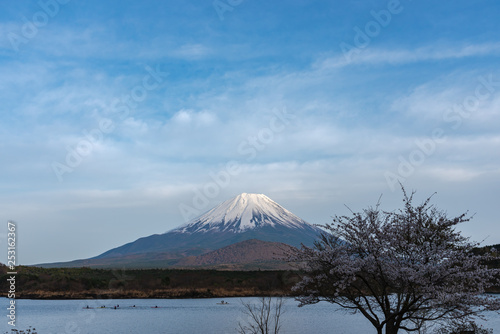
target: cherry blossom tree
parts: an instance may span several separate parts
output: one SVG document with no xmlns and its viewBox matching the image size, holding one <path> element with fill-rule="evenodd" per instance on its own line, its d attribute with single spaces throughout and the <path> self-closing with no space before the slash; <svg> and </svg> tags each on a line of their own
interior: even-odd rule
<svg viewBox="0 0 500 334">
<path fill-rule="evenodd" d="M 500 285 L 499 270 L 489 268 L 484 264 L 489 255 L 474 255 L 473 248 L 478 246 L 456 230 L 457 225 L 471 220 L 466 213 L 454 218 L 448 218 L 446 213 L 430 204 L 431 197 L 419 205 L 412 205 L 414 191 L 409 197 L 403 187 L 404 205 L 402 209 L 391 212 L 382 211 L 379 204 L 349 216 L 335 216 L 332 224 L 323 226 L 329 233 L 324 233 L 312 248 L 304 246 L 292 256 L 293 260 L 303 264 L 305 273 L 304 278 L 293 288 L 302 295 L 297 298 L 302 306 L 325 301 L 338 305 L 345 309 L 360 313 L 369 320 L 379 333 L 393 334 L 401 330 L 412 332 L 421 331 L 431 323 L 438 324 L 454 319 L 473 319 L 486 310 L 500 310 L 499 299 L 485 295 L 485 287 Z"/>
</svg>

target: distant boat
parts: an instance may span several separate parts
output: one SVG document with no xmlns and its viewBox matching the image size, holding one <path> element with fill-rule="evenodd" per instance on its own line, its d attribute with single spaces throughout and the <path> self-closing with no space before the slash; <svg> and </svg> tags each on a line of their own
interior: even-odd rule
<svg viewBox="0 0 500 334">
<path fill-rule="evenodd" d="M 226 305 L 230 303 L 222 301 L 219 303 L 215 303 L 218 305 Z"/>
</svg>

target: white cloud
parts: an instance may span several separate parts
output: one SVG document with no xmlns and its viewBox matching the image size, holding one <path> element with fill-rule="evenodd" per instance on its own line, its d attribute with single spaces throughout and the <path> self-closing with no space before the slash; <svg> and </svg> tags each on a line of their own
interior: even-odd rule
<svg viewBox="0 0 500 334">
<path fill-rule="evenodd" d="M 131 137 L 137 137 L 142 136 L 146 134 L 150 131 L 150 128 L 148 124 L 144 121 L 133 117 L 130 117 L 126 119 L 119 125 L 120 132 L 121 132 L 126 136 L 130 138 Z"/>
<path fill-rule="evenodd" d="M 475 71 L 455 73 L 434 79 L 416 87 L 408 94 L 395 98 L 390 107 L 392 111 L 407 116 L 415 122 L 422 124 L 434 124 L 433 127 L 442 126 L 453 128 L 452 132 L 464 131 L 464 129 L 478 133 L 485 132 L 494 132 L 500 124 L 500 91 L 494 91 L 485 98 L 477 98 L 478 86 L 482 95 L 488 92 L 482 84 L 482 80 L 492 74 L 494 83 L 498 81 L 497 76 L 490 73 L 479 73 Z M 471 107 L 467 104 L 469 100 L 477 102 Z"/>
<path fill-rule="evenodd" d="M 491 42 L 480 44 L 470 44 L 459 46 L 448 46 L 441 43 L 437 45 L 426 46 L 413 49 L 382 49 L 368 46 L 366 49 L 358 49 L 359 53 L 354 55 L 348 60 L 342 55 L 335 56 L 320 60 L 314 65 L 317 69 L 325 70 L 345 67 L 353 65 L 366 64 L 372 65 L 385 64 L 397 65 L 427 61 L 431 61 L 486 56 L 498 56 L 500 53 L 500 43 Z"/>
<path fill-rule="evenodd" d="M 131 228 L 115 241 L 126 241 L 148 234 L 134 219 L 146 214 L 151 233 L 162 232 L 182 222 L 177 204 L 192 199 L 192 187 L 199 188 L 211 180 L 208 172 L 220 170 L 228 160 L 242 161 L 242 172 L 212 201 L 214 205 L 240 192 L 262 192 L 283 203 L 293 203 L 290 209 L 314 223 L 324 223 L 343 203 L 364 206 L 375 201 L 380 193 L 388 190 L 382 173 L 397 167 L 399 154 L 405 156 L 415 148 L 414 140 L 429 135 L 436 124 L 428 120 L 441 120 L 443 109 L 464 98 L 476 77 L 469 66 L 458 75 L 442 72 L 423 83 L 412 80 L 399 90 L 375 91 L 366 89 L 362 98 L 372 104 L 366 109 L 357 106 L 358 78 L 353 78 L 348 71 L 329 71 L 347 66 L 341 55 L 290 70 L 286 64 L 230 68 L 199 76 L 184 77 L 181 81 L 169 76 L 168 88 L 152 92 L 138 110 L 122 121 L 115 118 L 117 129 L 98 145 L 91 155 L 59 185 L 50 168 L 50 161 L 65 159 L 66 147 L 77 143 L 84 129 L 90 129 L 100 117 L 115 117 L 97 104 L 119 98 L 142 80 L 144 63 L 161 58 L 167 68 L 169 57 L 194 60 L 210 56 L 226 57 L 226 48 L 217 51 L 210 44 L 177 42 L 158 36 L 157 42 L 120 40 L 102 26 L 95 25 L 85 30 L 63 29 L 59 35 L 54 27 L 49 27 L 46 34 L 32 43 L 35 49 L 64 59 L 4 64 L 2 72 L 7 74 L 0 83 L 6 98 L 12 93 L 26 93 L 26 98 L 16 100 L 16 115 L 27 114 L 35 120 L 41 115 L 41 124 L 23 124 L 24 129 L 11 129 L 1 137 L 9 161 L 22 161 L 2 168 L 11 189 L 28 188 L 37 193 L 11 199 L 6 192 L 2 197 L 4 211 L 26 220 L 27 226 L 36 227 L 40 220 L 50 229 L 69 222 L 82 230 L 108 223 L 116 229 L 116 211 L 122 216 L 120 222 Z M 447 133 L 449 138 L 406 182 L 431 191 L 458 182 L 464 187 L 491 174 L 498 167 L 499 137 L 477 135 L 487 127 L 498 132 L 500 97 L 485 104 L 468 122 L 477 124 L 476 129 Z M 352 64 L 397 65 L 429 61 L 498 55 L 500 48 L 496 42 L 458 47 L 437 46 L 398 50 L 370 47 L 354 58 Z M 268 127 L 274 109 L 285 107 L 297 117 L 249 162 L 238 151 L 239 144 Z M 411 120 L 380 114 L 380 124 L 369 121 L 376 118 L 383 99 L 387 100 L 392 112 L 402 110 Z M 101 72 L 94 59 L 113 59 L 111 66 L 120 69 Z M 120 68 L 123 58 L 140 74 L 133 74 Z M 232 56 L 251 57 L 247 54 L 233 52 Z M 134 211 L 134 218 L 127 217 L 128 210 Z M 8 138 L 17 131 L 22 131 L 22 135 Z M 255 52 L 245 45 L 241 49 Z M 495 188 L 487 184 L 484 189 Z M 110 247 L 103 244 L 102 251 Z"/>
<path fill-rule="evenodd" d="M 423 171 L 423 173 L 437 180 L 448 182 L 461 182 L 470 181 L 482 175 L 482 173 L 476 170 L 472 170 L 463 168 L 443 167 L 437 167 L 433 168 L 429 168 Z"/>
<path fill-rule="evenodd" d="M 210 54 L 211 53 L 210 49 L 206 46 L 201 44 L 185 44 L 170 52 L 171 55 L 182 58 L 191 59 L 198 59 L 206 56 Z"/>
<path fill-rule="evenodd" d="M 217 118 L 212 112 L 207 111 L 203 111 L 197 112 L 193 110 L 189 109 L 181 109 L 172 116 L 172 121 L 179 124 L 189 125 L 193 125 L 199 127 L 207 126 L 211 125 L 216 122 Z"/>
</svg>

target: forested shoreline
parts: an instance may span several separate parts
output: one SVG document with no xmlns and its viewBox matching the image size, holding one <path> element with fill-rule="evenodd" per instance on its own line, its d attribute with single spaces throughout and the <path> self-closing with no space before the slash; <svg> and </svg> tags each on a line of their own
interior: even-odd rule
<svg viewBox="0 0 500 334">
<path fill-rule="evenodd" d="M 223 270 L 181 269 L 97 269 L 84 267 L 80 268 L 44 268 L 28 266 L 17 266 L 16 271 L 16 299 L 78 299 L 143 298 L 203 298 L 269 296 L 293 296 L 297 294 L 291 288 L 301 280 L 302 275 L 301 271 L 285 270 L 231 271 Z M 0 296 L 7 297 L 9 288 L 8 275 L 8 269 L 3 263 L 0 267 Z M 500 245 L 493 245 L 475 249 L 475 253 L 490 253 L 493 247 L 500 251 Z M 500 268 L 500 258 L 496 257 L 487 263 L 490 268 Z M 487 289 L 488 293 L 500 293 L 500 286 Z"/>
<path fill-rule="evenodd" d="M 16 283 L 17 287 L 16 299 L 95 299 L 124 298 L 203 298 L 292 295 L 291 287 L 300 280 L 300 273 L 292 271 L 227 271 L 205 270 L 151 269 L 128 269 L 124 270 L 110 269 L 70 268 L 45 268 L 22 266 L 17 267 Z M 8 289 L 7 274 L 6 267 L 1 267 L 0 272 L 0 282 L 1 296 L 6 297 Z"/>
</svg>

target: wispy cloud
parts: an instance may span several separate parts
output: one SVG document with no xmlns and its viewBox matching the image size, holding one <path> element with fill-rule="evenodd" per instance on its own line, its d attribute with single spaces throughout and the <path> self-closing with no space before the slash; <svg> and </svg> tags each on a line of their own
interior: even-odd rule
<svg viewBox="0 0 500 334">
<path fill-rule="evenodd" d="M 199 59 L 211 54 L 211 50 L 208 47 L 201 44 L 184 44 L 170 52 L 171 55 L 177 56 L 182 58 L 191 59 Z"/>
<path fill-rule="evenodd" d="M 371 47 L 364 50 L 360 50 L 358 55 L 349 61 L 342 55 L 330 57 L 320 60 L 315 66 L 323 70 L 347 67 L 364 64 L 367 65 L 399 65 L 423 62 L 466 58 L 488 56 L 496 56 L 500 55 L 500 43 L 494 42 L 479 44 L 468 44 L 460 46 L 446 46 L 444 42 L 436 45 L 425 46 L 414 49 L 386 49 Z"/>
<path fill-rule="evenodd" d="M 96 238 L 91 229 L 101 228 L 100 251 L 110 248 L 105 235 L 114 235 L 115 246 L 146 234 L 167 231 L 183 221 L 177 205 L 188 200 L 211 179 L 209 173 L 221 171 L 228 161 L 239 161 L 241 170 L 210 204 L 243 192 L 265 193 L 313 223 L 325 223 L 346 204 L 360 209 L 389 191 L 383 173 L 397 167 L 399 156 L 408 158 L 418 140 L 426 140 L 438 126 L 446 131 L 446 138 L 404 184 L 429 194 L 440 190 L 450 207 L 481 209 L 491 221 L 496 215 L 493 205 L 486 205 L 497 189 L 499 159 L 500 95 L 494 93 L 454 130 L 442 117 L 446 109 L 473 93 L 479 76 L 492 74 L 496 83 L 500 42 L 492 32 L 498 23 L 483 15 L 485 8 L 470 5 L 472 13 L 460 12 L 460 17 L 471 17 L 466 28 L 436 10 L 429 12 L 417 6 L 403 13 L 375 41 L 346 63 L 337 46 L 372 8 L 372 3 L 318 2 L 312 6 L 301 1 L 284 4 L 242 5 L 221 23 L 210 3 L 114 3 L 90 0 L 82 3 L 71 2 L 18 53 L 12 51 L 6 33 L 21 30 L 22 18 L 40 10 L 38 4 L 14 4 L 1 14 L 0 32 L 0 144 L 2 185 L 0 191 L 0 211 L 21 222 L 35 234 L 24 238 L 31 263 L 97 255 L 79 237 Z M 93 145 L 92 153 L 59 184 L 50 165 L 54 161 L 65 161 L 67 154 L 103 119 L 112 119 L 116 128 Z M 239 149 L 267 132 L 275 111 L 285 109 L 296 117 L 281 131 L 277 131 L 250 157 Z M 166 73 L 162 84 L 138 104 L 126 96 L 143 83 L 147 66 Z M 42 254 L 34 249 L 45 249 L 36 238 L 46 240 L 69 239 L 68 254 L 61 254 L 59 244 Z M 128 115 L 122 117 L 113 102 L 134 104 Z M 439 25 L 438 37 L 434 26 L 421 23 L 422 15 Z M 457 14 L 459 6 L 437 5 Z M 388 202 L 397 205 L 396 194 L 389 193 Z M 126 227 L 117 232 L 116 221 Z"/>
</svg>

